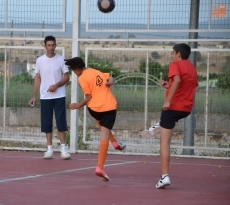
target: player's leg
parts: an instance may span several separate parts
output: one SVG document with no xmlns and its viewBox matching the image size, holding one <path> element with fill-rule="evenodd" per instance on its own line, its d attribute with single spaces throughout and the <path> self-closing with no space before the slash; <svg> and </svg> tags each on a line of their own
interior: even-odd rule
<svg viewBox="0 0 230 205">
<path fill-rule="evenodd" d="M 112 131 L 110 131 L 109 138 L 110 143 L 111 142 L 113 146 L 116 150 L 120 150 L 121 151 L 125 149 L 126 145 L 119 142 L 118 143 L 115 137 L 112 133 Z M 96 120 L 97 125 L 100 129 L 101 128 L 100 121 L 98 120 Z"/>
<path fill-rule="evenodd" d="M 172 129 L 166 129 L 162 127 L 160 127 L 160 131 L 161 135 L 160 138 L 160 155 L 161 165 L 162 175 L 164 175 L 169 174 L 169 170 L 170 154 L 170 144 L 172 133 Z"/>
<path fill-rule="evenodd" d="M 161 189 L 162 189 L 171 184 L 169 176 L 169 171 L 170 153 L 170 143 L 172 134 L 172 130 L 174 127 L 176 122 L 175 118 L 175 114 L 174 111 L 168 110 L 166 111 L 162 110 L 160 124 L 160 157 L 162 174 L 160 178 L 160 179 L 156 185 L 156 188 Z"/>
<path fill-rule="evenodd" d="M 109 177 L 106 174 L 104 170 L 105 159 L 106 159 L 109 143 L 109 139 L 110 133 L 112 129 L 115 122 L 116 116 L 116 110 L 114 110 L 103 112 L 96 112 L 90 109 L 89 110 L 90 113 L 95 119 L 100 121 L 101 128 L 100 139 L 100 143 L 98 157 L 98 164 L 96 169 L 95 172 L 96 175 L 102 177 L 103 180 L 105 181 L 109 181 Z"/>
<path fill-rule="evenodd" d="M 109 178 L 104 171 L 104 166 L 108 150 L 109 143 L 109 139 L 110 129 L 109 129 L 105 127 L 101 126 L 100 141 L 98 156 L 98 162 L 97 167 L 95 171 L 95 174 L 98 176 L 103 177 L 101 178 L 105 181 L 109 181 Z"/>
<path fill-rule="evenodd" d="M 160 157 L 162 174 L 160 178 L 160 179 L 156 185 L 156 188 L 164 189 L 165 187 L 171 184 L 169 176 L 169 172 L 170 154 L 170 144 L 172 133 L 172 129 L 166 129 L 162 127 L 160 127 Z"/>
<path fill-rule="evenodd" d="M 48 146 L 52 146 L 52 132 L 48 132 L 50 133 L 46 133 L 47 145 Z"/>
<path fill-rule="evenodd" d="M 161 133 L 160 142 L 160 154 L 161 164 L 162 174 L 160 178 L 160 179 L 156 185 L 156 188 L 165 188 L 165 186 L 167 186 L 171 184 L 169 174 L 170 154 L 170 145 L 172 134 L 173 129 L 175 126 L 176 122 L 181 119 L 186 117 L 190 114 L 189 112 L 185 112 L 172 110 L 168 110 L 166 111 L 162 111 L 161 115 L 160 128 L 160 135 Z"/>
<path fill-rule="evenodd" d="M 58 98 L 54 100 L 54 108 L 56 123 L 58 131 L 60 142 L 61 146 L 60 144 L 61 154 L 61 158 L 66 159 L 70 159 L 71 157 L 70 152 L 69 154 L 68 148 L 65 143 L 65 133 L 68 129 L 67 127 L 66 114 L 65 97 L 61 98 Z"/>
<path fill-rule="evenodd" d="M 47 159 L 53 158 L 52 140 L 52 136 L 53 118 L 53 100 L 51 99 L 49 100 L 40 100 L 41 110 L 40 108 L 41 120 L 41 132 L 45 132 L 46 134 L 47 141 L 47 145 L 48 149 L 47 150 L 44 154 L 44 158 Z"/>
<path fill-rule="evenodd" d="M 45 159 L 49 159 L 53 158 L 53 154 L 52 141 L 52 132 L 48 132 L 50 133 L 46 133 L 47 145 L 47 152 L 44 153 L 44 157 Z"/>
</svg>

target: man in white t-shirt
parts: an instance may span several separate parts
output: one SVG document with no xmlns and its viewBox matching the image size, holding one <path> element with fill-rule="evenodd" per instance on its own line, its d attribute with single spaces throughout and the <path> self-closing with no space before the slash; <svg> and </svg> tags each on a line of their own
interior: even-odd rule
<svg viewBox="0 0 230 205">
<path fill-rule="evenodd" d="M 53 110 L 55 114 L 56 123 L 59 135 L 61 147 L 61 158 L 66 159 L 70 159 L 71 157 L 65 144 L 65 133 L 68 129 L 66 119 L 66 106 L 65 99 L 66 95 L 64 86 L 69 80 L 69 72 L 67 67 L 64 62 L 64 58 L 60 55 L 55 53 L 56 43 L 55 37 L 51 36 L 47 36 L 44 40 L 44 46 L 46 53 L 38 58 L 36 62 L 35 71 L 36 75 L 34 81 L 33 96 L 29 102 L 29 104 L 32 108 L 35 105 L 37 93 L 40 87 L 41 120 L 41 132 L 45 132 L 46 134 L 48 149 L 44 154 L 44 158 L 47 159 L 53 158 L 52 139 L 53 117 Z"/>
</svg>

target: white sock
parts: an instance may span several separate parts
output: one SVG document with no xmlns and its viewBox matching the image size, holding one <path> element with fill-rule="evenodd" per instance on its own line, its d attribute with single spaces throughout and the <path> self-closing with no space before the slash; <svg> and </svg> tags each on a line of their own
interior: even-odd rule
<svg viewBox="0 0 230 205">
<path fill-rule="evenodd" d="M 48 145 L 48 151 L 54 151 L 52 149 L 52 145 Z"/>
<path fill-rule="evenodd" d="M 65 149 L 65 144 L 61 144 L 61 151 L 64 151 Z"/>
<path fill-rule="evenodd" d="M 162 174 L 162 178 L 165 178 L 163 177 L 168 176 L 168 174 L 164 174 L 163 176 Z"/>
</svg>

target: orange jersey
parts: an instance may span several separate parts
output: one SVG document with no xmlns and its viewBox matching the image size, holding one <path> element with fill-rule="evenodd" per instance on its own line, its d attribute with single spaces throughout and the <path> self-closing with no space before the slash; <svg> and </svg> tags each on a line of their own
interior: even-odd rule
<svg viewBox="0 0 230 205">
<path fill-rule="evenodd" d="M 78 81 L 85 95 L 89 93 L 92 97 L 90 101 L 88 102 L 87 106 L 94 111 L 98 112 L 102 112 L 106 111 L 115 110 L 117 105 L 117 102 L 109 87 L 105 85 L 109 77 L 109 73 L 103 73 L 95 69 L 89 68 L 85 69 L 82 74 L 78 79 Z"/>
</svg>

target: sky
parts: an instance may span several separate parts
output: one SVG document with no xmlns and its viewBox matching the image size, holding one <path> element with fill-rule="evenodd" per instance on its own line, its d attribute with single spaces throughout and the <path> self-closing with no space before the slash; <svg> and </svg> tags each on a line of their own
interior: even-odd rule
<svg viewBox="0 0 230 205">
<path fill-rule="evenodd" d="M 66 18 L 67 22 L 72 22 L 72 18 L 73 8 L 72 10 L 73 6 L 73 0 L 67 0 L 67 9 Z"/>
<path fill-rule="evenodd" d="M 120 22 L 125 23 L 142 23 L 147 21 L 148 15 L 148 0 L 115 0 L 116 3 L 115 12 L 111 12 L 110 14 L 103 14 L 97 10 L 97 0 L 89 0 L 91 14 L 90 12 L 92 22 L 98 20 L 107 22 L 120 23 Z M 190 6 L 191 0 L 151 0 L 150 12 L 151 18 L 151 23 L 156 24 L 160 23 L 172 24 L 179 24 L 188 23 L 189 16 L 190 10 Z M 209 6 L 210 0 L 200 0 L 200 11 L 199 15 L 200 21 L 208 21 L 210 15 L 209 10 Z M 226 17 L 230 18 L 230 4 L 229 0 L 212 0 L 212 10 L 215 6 L 226 5 Z M 73 0 L 67 0 L 67 13 L 66 17 L 68 22 L 72 22 L 73 4 Z M 86 21 L 86 4 L 87 0 L 81 0 L 81 21 L 84 22 Z M 113 21 L 106 21 L 106 18 L 113 18 Z M 220 17 L 216 19 L 221 19 Z"/>
<path fill-rule="evenodd" d="M 130 24 L 134 23 L 145 24 L 150 19 L 150 24 L 179 24 L 188 23 L 189 19 L 190 7 L 191 0 L 151 0 L 151 6 L 148 5 L 149 0 L 115 0 L 116 4 L 115 10 L 108 14 L 104 14 L 97 9 L 97 0 L 89 0 L 89 22 L 92 23 L 121 23 Z M 8 2 L 9 6 L 9 21 L 13 18 L 15 22 L 20 20 L 25 22 L 44 21 L 51 23 L 55 21 L 61 21 L 61 6 L 51 6 L 57 2 L 61 5 L 62 0 L 57 1 L 55 0 L 39 0 L 39 3 L 35 4 L 35 1 L 27 0 L 0 0 L 0 22 L 4 23 L 5 17 L 5 2 Z M 216 5 L 226 5 L 226 18 L 230 16 L 230 0 L 200 0 L 200 21 L 208 21 L 210 16 L 209 8 L 209 3 L 212 2 L 212 8 Z M 73 0 L 67 0 L 67 7 L 66 18 L 67 22 L 72 22 L 73 4 Z M 86 22 L 86 3 L 88 0 L 81 0 L 81 22 Z M 41 17 L 41 12 L 45 13 Z"/>
<path fill-rule="evenodd" d="M 66 18 L 67 22 L 72 22 L 72 18 L 74 17 L 72 17 L 73 11 L 73 0 L 67 0 L 67 9 Z M 85 18 L 86 4 L 86 0 L 81 0 L 81 18 L 82 22 L 85 22 Z"/>
</svg>

